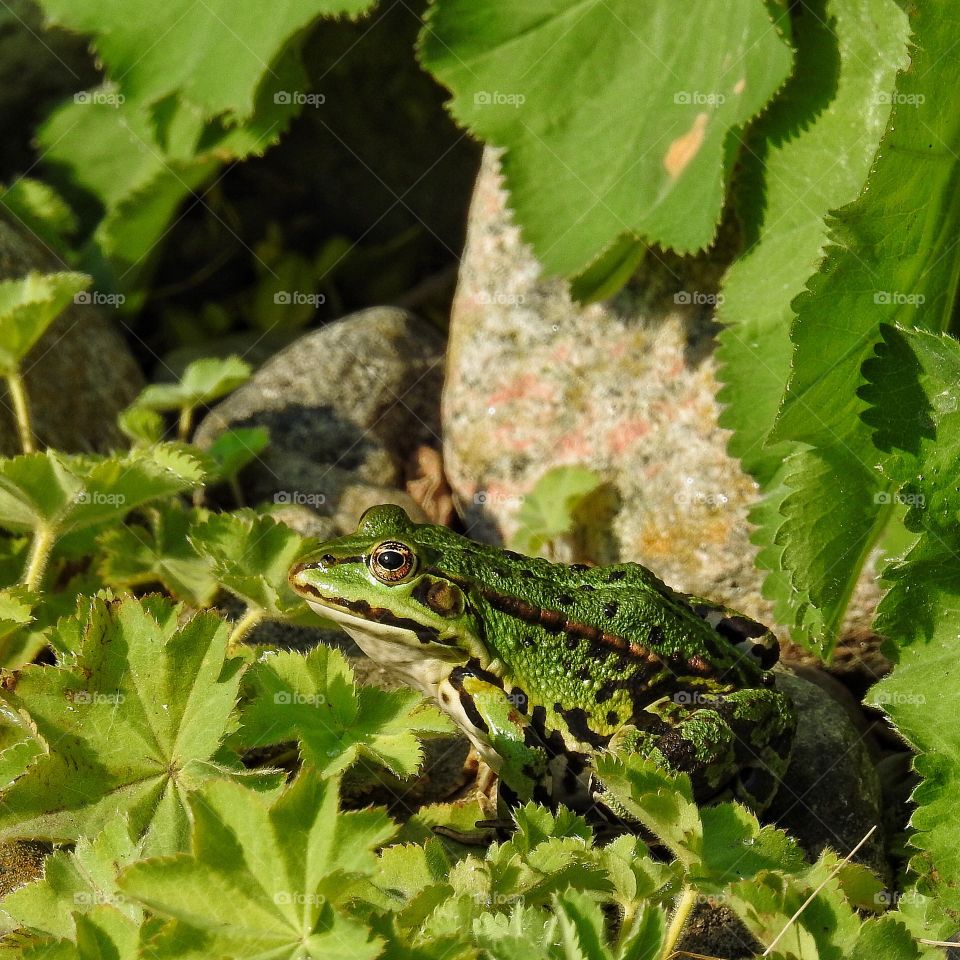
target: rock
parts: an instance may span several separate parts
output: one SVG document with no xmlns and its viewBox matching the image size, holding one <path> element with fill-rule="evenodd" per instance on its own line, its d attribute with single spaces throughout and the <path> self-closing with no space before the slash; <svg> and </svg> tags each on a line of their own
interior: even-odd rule
<svg viewBox="0 0 960 960">
<path fill-rule="evenodd" d="M 885 850 L 883 799 L 874 759 L 868 746 L 869 740 L 858 726 L 857 705 L 851 700 L 849 710 L 819 682 L 806 678 L 821 672 L 805 671 L 801 676 L 779 666 L 775 670 L 778 686 L 791 696 L 801 718 L 789 768 L 765 818 L 795 837 L 812 860 L 829 846 L 841 856 L 848 854 L 876 824 L 879 828 L 853 858 L 874 870 L 885 882 L 890 880 L 890 869 Z"/>
<path fill-rule="evenodd" d="M 93 304 L 72 304 L 58 317 L 26 357 L 23 368 L 34 433 L 39 447 L 49 446 L 66 451 L 104 451 L 128 444 L 116 424 L 117 414 L 134 400 L 143 385 L 142 374 L 130 350 L 105 312 Z M 18 278 L 33 270 L 48 272 L 71 269 L 41 243 L 0 216 L 0 279 Z M 7 402 L 0 415 L 0 453 L 11 455 L 20 452 L 20 443 Z"/>
<path fill-rule="evenodd" d="M 445 470 L 471 536 L 501 543 L 515 531 L 521 500 L 551 466 L 577 464 L 595 469 L 616 488 L 621 506 L 613 521 L 611 550 L 595 556 L 557 557 L 602 563 L 632 559 L 650 566 L 672 587 L 724 601 L 766 622 L 772 622 L 772 604 L 761 595 L 762 573 L 757 569 L 747 516 L 758 495 L 755 483 L 726 451 L 729 432 L 719 427 L 715 371 L 713 306 L 727 251 L 690 259 L 652 251 L 637 276 L 613 299 L 583 307 L 571 301 L 567 281 L 548 278 L 510 217 L 495 155 L 488 150 L 476 184 L 458 290 L 453 305 L 443 410 Z M 861 625 L 869 624 L 869 602 L 857 616 Z"/>
<path fill-rule="evenodd" d="M 371 308 L 304 335 L 274 356 L 245 384 L 207 414 L 196 432 L 195 441 L 205 447 L 223 430 L 234 427 L 261 425 L 270 429 L 271 443 L 261 456 L 241 473 L 241 483 L 250 503 L 272 499 L 275 503 L 309 506 L 322 515 L 334 517 L 340 530 L 353 530 L 358 516 L 367 506 L 386 501 L 397 502 L 416 515 L 423 516 L 412 499 L 402 491 L 406 467 L 421 446 L 439 447 L 439 407 L 444 339 L 435 328 L 404 311 L 392 308 Z"/>
</svg>

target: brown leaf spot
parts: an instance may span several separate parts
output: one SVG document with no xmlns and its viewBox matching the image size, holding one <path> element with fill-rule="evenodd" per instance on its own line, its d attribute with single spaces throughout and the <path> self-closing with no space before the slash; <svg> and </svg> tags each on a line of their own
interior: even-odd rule
<svg viewBox="0 0 960 960">
<path fill-rule="evenodd" d="M 671 143 L 664 156 L 663 163 L 665 169 L 669 176 L 677 178 L 696 155 L 702 145 L 705 135 L 709 115 L 705 112 L 701 112 L 696 117 L 690 129 Z"/>
</svg>

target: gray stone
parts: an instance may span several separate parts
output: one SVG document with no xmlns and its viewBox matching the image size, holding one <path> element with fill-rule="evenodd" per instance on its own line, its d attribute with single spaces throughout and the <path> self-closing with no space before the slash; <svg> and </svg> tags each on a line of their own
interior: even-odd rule
<svg viewBox="0 0 960 960">
<path fill-rule="evenodd" d="M 35 436 L 39 447 L 51 447 L 72 452 L 104 451 L 128 444 L 116 424 L 117 414 L 135 398 L 144 384 L 140 369 L 114 323 L 100 307 L 90 304 L 72 304 L 58 317 L 26 357 L 22 366 Z M 71 269 L 42 243 L 8 221 L 0 217 L 0 279 L 20 278 L 31 271 L 51 272 Z M 20 444 L 8 397 L 4 396 L 0 409 L 0 453 L 7 455 L 20 453 Z"/>
<path fill-rule="evenodd" d="M 843 688 L 833 693 L 824 685 L 822 672 L 803 670 L 801 676 L 778 666 L 775 670 L 778 687 L 785 690 L 793 700 L 800 718 L 792 759 L 784 780 L 765 818 L 796 838 L 809 857 L 814 860 L 825 848 L 831 848 L 841 856 L 848 854 L 875 825 L 879 828 L 853 858 L 877 872 L 883 881 L 890 881 L 889 864 L 886 857 L 882 792 L 868 733 L 857 721 L 857 706 Z M 850 700 L 845 708 L 842 699 Z"/>
<path fill-rule="evenodd" d="M 224 429 L 261 424 L 269 429 L 272 442 L 260 457 L 242 472 L 241 483 L 249 502 L 272 500 L 277 503 L 310 506 L 320 514 L 336 517 L 340 529 L 351 529 L 364 507 L 390 499 L 417 513 L 416 505 L 402 490 L 406 467 L 420 446 L 439 447 L 439 412 L 444 338 L 434 327 L 404 311 L 393 308 L 374 308 L 351 315 L 299 338 L 262 366 L 249 381 L 207 414 L 197 430 L 195 442 L 206 446 Z"/>
</svg>

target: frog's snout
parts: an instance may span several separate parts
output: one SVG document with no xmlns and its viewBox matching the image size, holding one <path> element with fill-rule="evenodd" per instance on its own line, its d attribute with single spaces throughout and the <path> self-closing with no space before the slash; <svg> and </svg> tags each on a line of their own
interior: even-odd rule
<svg viewBox="0 0 960 960">
<path fill-rule="evenodd" d="M 300 592 L 309 592 L 311 586 L 310 571 L 326 572 L 335 562 L 335 558 L 331 555 L 325 555 L 317 559 L 301 561 L 293 565 L 288 574 L 288 581 L 294 589 Z"/>
</svg>

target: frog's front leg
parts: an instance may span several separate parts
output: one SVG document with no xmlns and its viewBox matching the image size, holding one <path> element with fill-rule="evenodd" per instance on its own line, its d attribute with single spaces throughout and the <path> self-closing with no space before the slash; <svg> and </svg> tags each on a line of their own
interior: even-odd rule
<svg viewBox="0 0 960 960">
<path fill-rule="evenodd" d="M 530 800 L 549 802 L 551 792 L 549 758 L 522 709 L 525 697 L 522 693 L 509 694 L 499 684 L 485 678 L 482 671 L 466 667 L 456 667 L 438 689 L 438 699 L 443 708 L 465 732 L 484 761 L 499 777 L 499 798 L 502 811 Z"/>
<path fill-rule="evenodd" d="M 786 696 L 773 688 L 761 687 L 732 690 L 712 690 L 708 688 L 680 691 L 649 706 L 637 720 L 636 725 L 622 728 L 609 744 L 611 750 L 631 750 L 653 757 L 671 769 L 687 773 L 691 778 L 697 800 L 704 801 L 735 797 L 759 814 L 770 804 L 788 763 L 796 722 L 792 704 Z"/>
</svg>

